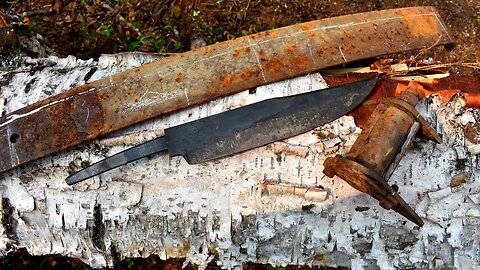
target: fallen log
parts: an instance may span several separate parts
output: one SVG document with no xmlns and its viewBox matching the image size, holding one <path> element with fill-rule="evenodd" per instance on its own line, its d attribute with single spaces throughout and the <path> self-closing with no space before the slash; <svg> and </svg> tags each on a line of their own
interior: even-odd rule
<svg viewBox="0 0 480 270">
<path fill-rule="evenodd" d="M 25 247 L 34 255 L 59 253 L 80 258 L 93 267 L 109 266 L 121 258 L 157 254 L 162 258 L 182 257 L 202 267 L 213 259 L 224 268 L 232 268 L 248 262 L 269 263 L 276 265 L 297 264 L 355 267 L 372 265 L 384 269 L 412 267 L 476 267 L 478 263 L 475 256 L 479 220 L 477 196 L 480 192 L 477 184 L 479 144 L 465 139 L 465 133 L 476 133 L 471 127 L 478 124 L 479 109 L 466 108 L 462 95 L 457 95 L 447 102 L 435 95 L 421 102 L 417 108 L 442 136 L 445 142 L 439 145 L 418 140 L 414 142 L 414 150 L 407 152 L 389 181 L 397 185 L 401 194 L 426 223 L 421 229 L 391 212 L 383 209 L 371 198 L 355 190 L 338 178 L 328 179 L 322 173 L 322 164 L 326 157 L 347 152 L 360 132 L 352 117 L 346 116 L 306 134 L 284 141 L 281 147 L 276 144 L 193 167 L 180 159 L 161 156 L 144 159 L 72 187 L 67 186 L 63 180 L 72 171 L 77 170 L 87 162 L 93 162 L 125 148 L 132 138 L 144 137 L 155 136 L 163 128 L 277 95 L 297 93 L 327 86 L 321 74 L 314 74 L 260 87 L 138 125 L 62 154 L 46 158 L 2 175 L 2 218 L 0 250 L 5 254 L 10 246 Z M 73 58 L 23 59 L 23 68 L 1 76 L 5 83 L 0 96 L 0 111 L 11 111 L 76 85 L 154 60 L 157 56 L 140 54 L 102 56 L 98 61 L 84 61 Z M 466 175 L 461 182 L 455 180 L 460 173 Z"/>
</svg>

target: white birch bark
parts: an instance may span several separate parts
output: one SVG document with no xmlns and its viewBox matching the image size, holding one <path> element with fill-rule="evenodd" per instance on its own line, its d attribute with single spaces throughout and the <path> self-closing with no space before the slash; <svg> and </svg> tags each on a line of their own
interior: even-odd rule
<svg viewBox="0 0 480 270">
<path fill-rule="evenodd" d="M 459 96 L 447 104 L 434 97 L 423 101 L 417 107 L 442 135 L 445 142 L 439 145 L 418 138 L 389 181 L 397 184 L 403 197 L 426 222 L 422 229 L 393 212 L 384 210 L 374 199 L 357 191 L 338 178 L 330 179 L 322 174 L 324 158 L 346 152 L 360 132 L 351 117 L 343 117 L 312 132 L 233 156 L 198 165 L 189 165 L 180 157 L 170 158 L 163 154 L 143 159 L 71 187 L 65 184 L 64 179 L 73 170 L 78 170 L 82 161 L 94 162 L 143 140 L 160 135 L 162 129 L 270 97 L 298 93 L 327 86 L 319 73 L 301 77 L 257 88 L 253 93 L 247 91 L 159 118 L 18 169 L 0 176 L 2 196 L 0 251 L 4 254 L 13 246 L 26 248 L 34 255 L 57 253 L 81 258 L 93 267 L 111 266 L 115 261 L 126 257 L 159 254 L 162 258 L 183 257 L 203 268 L 212 259 L 226 269 L 239 268 L 246 262 L 269 263 L 276 265 L 296 264 L 346 266 L 355 269 L 438 268 L 478 269 L 480 254 L 480 195 L 478 155 L 480 146 L 465 140 L 463 131 L 466 124 L 479 122 L 479 110 L 464 107 L 463 99 Z M 84 61 L 71 57 L 61 59 L 54 57 L 37 59 L 19 58 L 20 68 L 1 73 L 0 111 L 7 113 L 54 94 L 116 72 L 154 60 L 155 56 L 139 54 L 104 55 L 97 61 Z M 457 188 L 449 186 L 454 176 L 465 178 Z"/>
</svg>

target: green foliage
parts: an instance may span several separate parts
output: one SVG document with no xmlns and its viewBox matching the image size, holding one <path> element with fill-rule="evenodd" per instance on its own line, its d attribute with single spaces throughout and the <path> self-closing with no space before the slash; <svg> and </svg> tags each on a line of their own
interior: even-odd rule
<svg viewBox="0 0 480 270">
<path fill-rule="evenodd" d="M 89 3 L 90 5 L 91 0 L 80 0 L 80 6 L 82 7 L 86 7 Z"/>
<path fill-rule="evenodd" d="M 89 30 L 89 28 L 87 22 L 82 22 L 81 27 L 81 33 L 84 38 L 89 39 L 91 36 Z"/>
<path fill-rule="evenodd" d="M 111 24 L 103 24 L 100 26 L 101 32 L 99 33 L 107 38 L 107 39 L 111 37 L 114 31 L 113 26 L 112 28 Z"/>
<path fill-rule="evenodd" d="M 231 9 L 223 9 L 222 11 L 222 15 L 227 18 L 234 16 L 234 15 Z"/>
<path fill-rule="evenodd" d="M 130 51 L 134 51 L 138 49 L 142 45 L 140 39 L 127 39 L 127 50 Z"/>
<path fill-rule="evenodd" d="M 222 25 L 218 25 L 213 27 L 206 22 L 207 21 L 203 21 L 200 25 L 201 30 L 202 34 L 205 38 L 204 38 L 208 46 L 209 45 L 210 45 L 220 41 L 224 41 L 225 39 L 224 33 L 225 31 L 224 27 Z"/>
<path fill-rule="evenodd" d="M 480 25 L 480 15 L 477 15 L 476 18 L 478 24 Z"/>
<path fill-rule="evenodd" d="M 164 30 L 169 31 L 173 31 L 177 28 L 176 27 L 175 25 L 171 23 L 167 23 L 163 28 Z"/>
<path fill-rule="evenodd" d="M 36 25 L 37 24 L 27 24 L 27 27 L 30 33 L 38 33 L 39 31 Z"/>
<path fill-rule="evenodd" d="M 159 53 L 163 53 L 167 51 L 167 48 L 169 44 L 167 41 L 168 37 L 164 35 L 147 34 L 139 37 L 135 39 L 127 39 L 127 51 L 134 51 L 142 48 L 143 47 L 151 48 L 152 47 L 154 48 L 155 52 Z M 174 50 L 179 51 L 183 49 L 183 44 L 179 43 L 174 43 Z"/>
<path fill-rule="evenodd" d="M 218 26 L 214 27 L 213 31 L 215 40 L 218 41 L 223 41 L 224 39 L 224 34 L 223 36 L 224 30 L 225 29 L 221 26 Z"/>
<path fill-rule="evenodd" d="M 285 267 L 275 267 L 271 265 L 268 265 L 267 268 L 267 270 L 285 270 Z"/>
<path fill-rule="evenodd" d="M 130 51 L 134 51 L 141 47 L 141 46 L 145 40 L 145 38 L 146 37 L 142 36 L 136 39 L 132 39 L 128 38 L 126 44 L 127 42 L 127 50 Z"/>
<path fill-rule="evenodd" d="M 126 262 L 127 262 L 127 268 L 130 269 L 133 267 L 135 263 L 134 262 L 130 257 Z"/>
<path fill-rule="evenodd" d="M 153 45 L 156 52 L 158 53 L 162 53 L 166 52 L 166 45 L 167 37 L 165 36 L 160 36 L 156 38 Z"/>
<path fill-rule="evenodd" d="M 171 10 L 170 10 L 173 17 L 178 18 L 180 17 L 182 13 L 182 9 L 179 6 L 175 5 L 171 7 Z"/>
<path fill-rule="evenodd" d="M 184 47 L 183 43 L 179 42 L 175 42 L 173 45 L 175 53 L 176 52 L 180 52 Z"/>
<path fill-rule="evenodd" d="M 211 28 L 209 24 L 205 21 L 202 21 L 201 24 L 201 31 L 205 33 L 208 33 L 209 32 Z"/>
</svg>

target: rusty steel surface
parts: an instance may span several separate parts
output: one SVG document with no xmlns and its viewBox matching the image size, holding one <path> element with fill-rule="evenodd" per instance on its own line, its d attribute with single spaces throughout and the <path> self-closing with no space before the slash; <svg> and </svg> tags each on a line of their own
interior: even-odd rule
<svg viewBox="0 0 480 270">
<path fill-rule="evenodd" d="M 75 88 L 8 114 L 0 119 L 0 173 L 37 159 L 60 151 L 139 122 L 170 112 L 257 86 L 305 74 L 328 67 L 377 56 L 449 43 L 453 42 L 434 7 L 412 7 L 355 14 L 308 22 L 238 38 L 173 56 Z"/>
<path fill-rule="evenodd" d="M 394 210 L 418 225 L 422 227 L 423 221 L 413 210 L 386 181 L 386 174 L 390 167 L 397 164 L 392 161 L 401 159 L 398 155 L 405 144 L 412 141 L 407 139 L 419 130 L 430 139 L 441 142 L 441 138 L 427 123 L 414 107 L 423 93 L 420 89 L 408 88 L 399 93 L 397 98 L 390 98 L 369 101 L 366 105 L 374 107 L 373 112 L 361 133 L 345 157 L 339 156 L 327 158 L 324 163 L 324 173 L 329 177 L 338 176 L 360 191 L 368 194 L 377 199 L 382 207 Z"/>
</svg>

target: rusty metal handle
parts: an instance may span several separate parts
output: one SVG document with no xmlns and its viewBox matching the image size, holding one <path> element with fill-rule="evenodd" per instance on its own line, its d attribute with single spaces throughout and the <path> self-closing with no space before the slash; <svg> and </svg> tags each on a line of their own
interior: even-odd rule
<svg viewBox="0 0 480 270">
<path fill-rule="evenodd" d="M 441 138 L 417 111 L 414 107 L 422 96 L 422 92 L 412 86 L 399 93 L 397 97 L 366 102 L 368 106 L 376 106 L 369 120 L 354 144 L 345 157 L 338 156 L 327 159 L 324 163 L 324 174 L 330 177 L 338 176 L 360 191 L 368 194 L 377 199 L 382 207 L 394 210 L 420 226 L 424 225 L 423 221 L 414 211 L 387 182 L 394 169 L 407 149 L 414 135 L 420 130 L 426 137 L 441 143 Z"/>
</svg>

